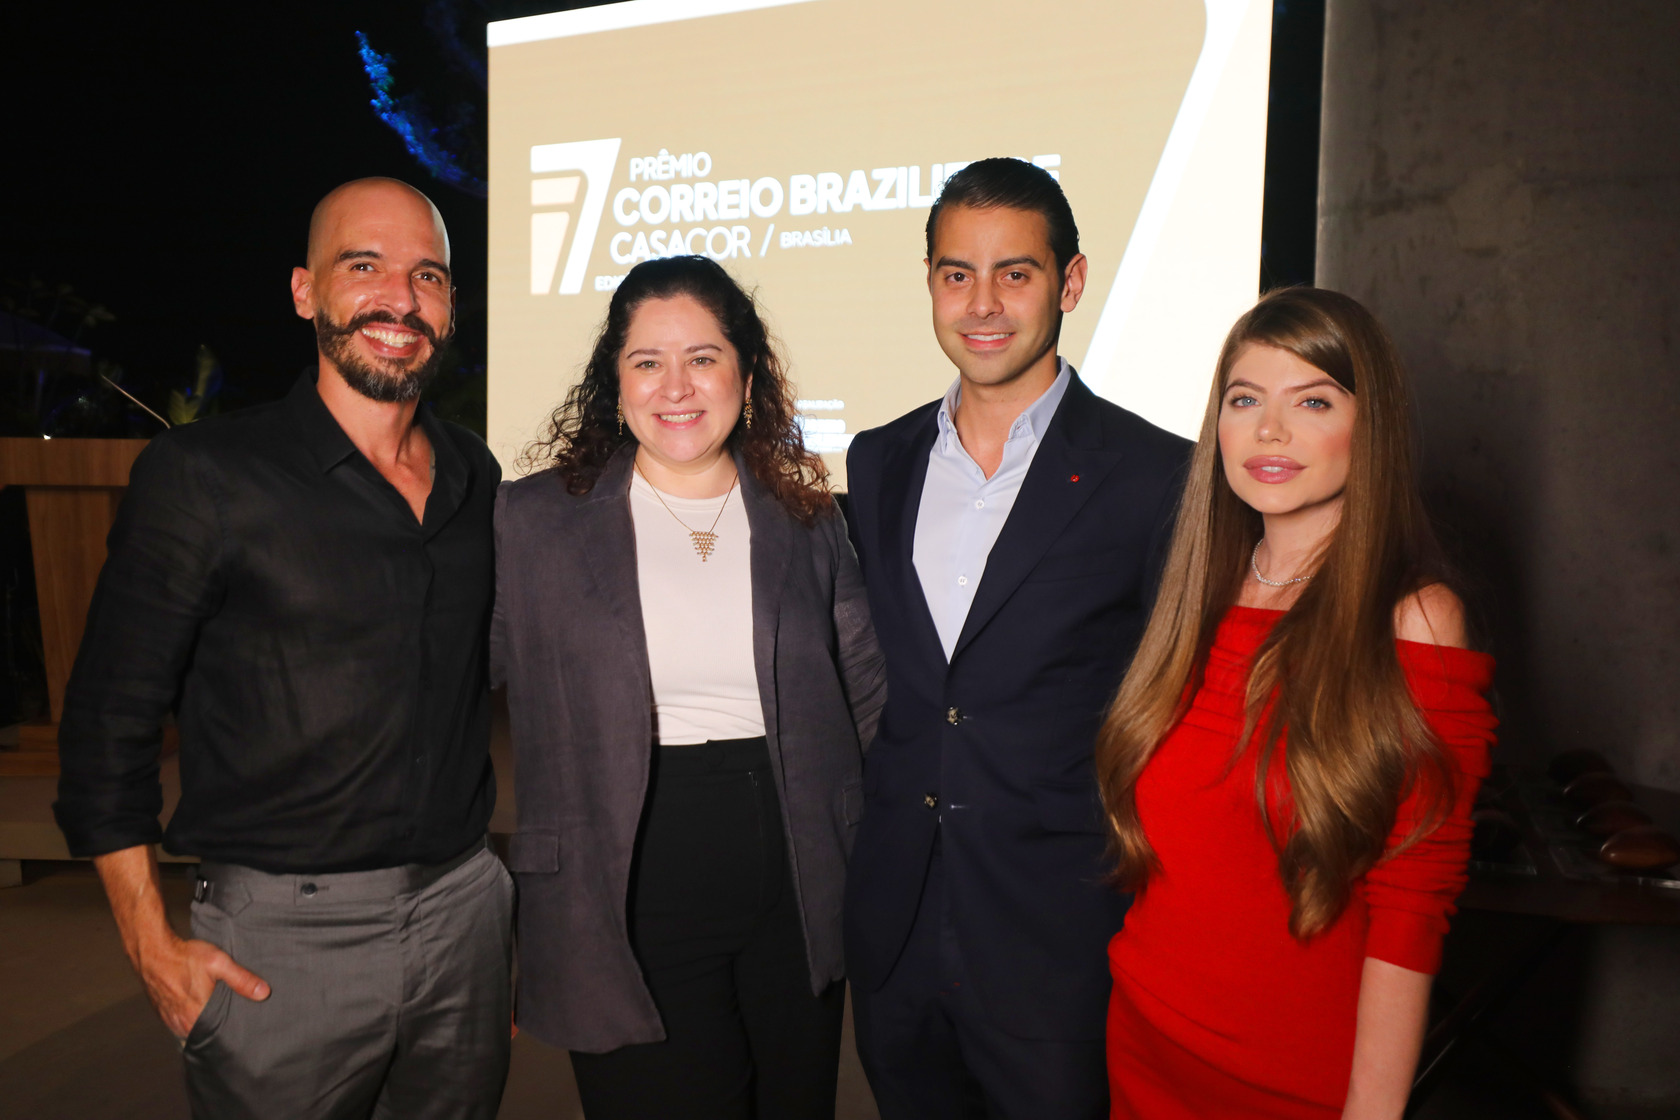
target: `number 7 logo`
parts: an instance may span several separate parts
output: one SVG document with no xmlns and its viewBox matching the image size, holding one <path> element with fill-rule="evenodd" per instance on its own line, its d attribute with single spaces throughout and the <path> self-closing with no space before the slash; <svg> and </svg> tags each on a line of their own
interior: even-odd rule
<svg viewBox="0 0 1680 1120">
<path fill-rule="evenodd" d="M 531 174 L 550 176 L 531 180 L 531 293 L 540 296 L 555 291 L 555 278 L 578 193 L 580 175 L 551 175 L 558 172 L 580 172 L 587 185 L 558 288 L 559 295 L 580 293 L 600 223 L 622 141 L 618 138 L 532 146 L 530 153 Z"/>
</svg>

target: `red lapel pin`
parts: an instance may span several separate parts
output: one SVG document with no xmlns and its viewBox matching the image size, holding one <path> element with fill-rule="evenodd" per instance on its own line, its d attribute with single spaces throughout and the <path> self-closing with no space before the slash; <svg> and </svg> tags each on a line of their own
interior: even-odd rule
<svg viewBox="0 0 1680 1120">
<path fill-rule="evenodd" d="M 1080 479 L 1080 477 L 1077 473 L 1070 476 L 1069 481 L 1077 483 Z"/>
</svg>

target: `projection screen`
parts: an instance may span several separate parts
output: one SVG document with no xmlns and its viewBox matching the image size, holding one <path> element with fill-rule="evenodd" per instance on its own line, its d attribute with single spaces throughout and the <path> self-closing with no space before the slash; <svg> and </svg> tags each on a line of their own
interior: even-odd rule
<svg viewBox="0 0 1680 1120">
<path fill-rule="evenodd" d="M 969 161 L 999 154 L 1029 159 L 1057 175 L 1072 204 L 1091 269 L 1083 302 L 1065 321 L 1059 349 L 1096 391 L 1169 429 L 1194 437 L 1222 335 L 1257 295 L 1270 26 L 1269 0 L 968 0 L 627 0 L 622 3 L 490 23 L 489 445 L 508 469 L 580 372 L 615 285 L 636 261 L 681 251 L 711 254 L 757 295 L 790 360 L 808 445 L 823 452 L 843 489 L 845 448 L 852 435 L 939 396 L 956 374 L 931 334 L 922 227 L 943 180 Z"/>
</svg>

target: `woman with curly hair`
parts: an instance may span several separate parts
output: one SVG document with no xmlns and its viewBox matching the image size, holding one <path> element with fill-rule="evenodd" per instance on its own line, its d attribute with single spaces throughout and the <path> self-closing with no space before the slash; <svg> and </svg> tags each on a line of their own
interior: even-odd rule
<svg viewBox="0 0 1680 1120">
<path fill-rule="evenodd" d="M 637 265 L 618 288 L 584 374 L 523 460 L 528 476 L 503 485 L 496 510 L 498 588 L 492 632 L 492 678 L 506 682 L 512 723 L 518 824 L 509 855 L 520 888 L 518 1022 L 540 1040 L 570 1049 L 583 1105 L 591 1120 L 657 1117 L 833 1117 L 843 1002 L 840 912 L 846 863 L 861 809 L 861 762 L 884 699 L 884 676 L 855 557 L 818 457 L 804 449 L 785 372 L 752 299 L 711 259 L 678 256 Z"/>
<path fill-rule="evenodd" d="M 1113 979 L 1108 1042 L 1113 1117 L 1162 1120 L 1198 1117 L 1400 1118 L 1407 1100 L 1448 915 L 1465 880 L 1472 804 L 1496 726 L 1486 697 L 1493 661 L 1467 648 L 1460 600 L 1448 589 L 1413 474 L 1406 384 L 1394 347 L 1370 312 L 1346 295 L 1315 288 L 1273 291 L 1234 324 L 1221 355 L 1159 593 L 1147 630 L 1098 740 L 1097 763 L 1122 885 L 1138 895 L 1109 951 Z"/>
</svg>

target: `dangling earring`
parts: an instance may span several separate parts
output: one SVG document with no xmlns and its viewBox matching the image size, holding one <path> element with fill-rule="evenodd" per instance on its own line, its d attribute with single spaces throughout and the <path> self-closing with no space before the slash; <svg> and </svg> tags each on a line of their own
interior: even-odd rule
<svg viewBox="0 0 1680 1120">
<path fill-rule="evenodd" d="M 617 429 L 620 436 L 624 434 L 624 414 L 621 400 L 616 406 Z"/>
<path fill-rule="evenodd" d="M 753 422 L 753 406 L 749 397 L 745 402 L 743 413 L 743 418 L 746 429 L 751 430 Z"/>
</svg>

